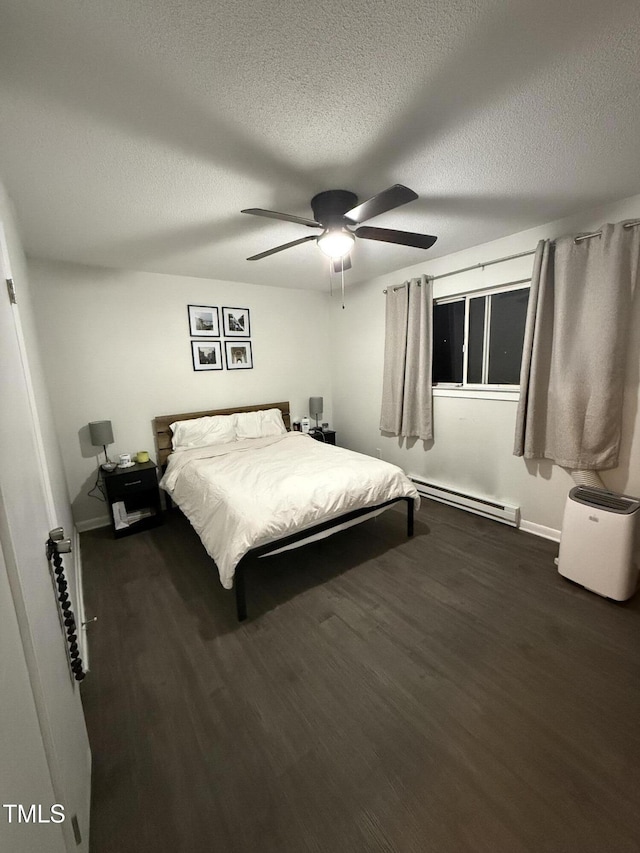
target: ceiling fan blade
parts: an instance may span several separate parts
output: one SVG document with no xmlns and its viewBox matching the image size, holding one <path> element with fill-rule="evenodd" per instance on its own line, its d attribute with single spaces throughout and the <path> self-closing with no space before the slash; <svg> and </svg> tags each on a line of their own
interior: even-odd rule
<svg viewBox="0 0 640 853">
<path fill-rule="evenodd" d="M 322 227 L 320 224 L 313 220 L 289 214 L 256 208 L 242 210 L 241 213 L 260 216 L 282 220 L 311 227 Z"/>
<path fill-rule="evenodd" d="M 356 236 L 360 238 L 380 241 L 424 249 L 428 249 L 436 242 L 437 237 L 430 235 L 426 235 L 403 231 L 366 226 L 362 226 L 355 231 Z"/>
<path fill-rule="evenodd" d="M 353 222 L 358 223 L 362 222 L 417 199 L 418 195 L 412 190 L 401 184 L 396 184 L 391 187 L 381 192 L 351 209 L 343 215 Z"/>
<path fill-rule="evenodd" d="M 345 271 L 349 270 L 352 266 L 350 256 L 350 254 L 348 254 L 342 258 L 333 259 L 331 260 L 332 268 L 333 273 L 338 274 L 344 270 Z"/>
<path fill-rule="evenodd" d="M 284 250 L 309 241 L 318 239 L 315 235 L 309 235 L 302 238 L 287 243 L 247 258 L 248 261 L 253 261 L 261 259 Z"/>
</svg>

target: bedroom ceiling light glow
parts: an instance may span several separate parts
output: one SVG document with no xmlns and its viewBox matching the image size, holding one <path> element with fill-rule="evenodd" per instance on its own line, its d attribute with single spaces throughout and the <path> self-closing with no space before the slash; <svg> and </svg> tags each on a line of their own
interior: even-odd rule
<svg viewBox="0 0 640 853">
<path fill-rule="evenodd" d="M 328 230 L 317 239 L 317 244 L 324 254 L 333 259 L 338 259 L 344 257 L 350 251 L 353 246 L 355 239 L 348 230 L 342 228 L 338 229 Z"/>
</svg>

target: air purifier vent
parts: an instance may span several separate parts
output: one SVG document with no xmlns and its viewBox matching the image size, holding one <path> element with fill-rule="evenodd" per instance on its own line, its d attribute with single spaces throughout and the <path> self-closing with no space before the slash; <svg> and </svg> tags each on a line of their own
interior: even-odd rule
<svg viewBox="0 0 640 853">
<path fill-rule="evenodd" d="M 602 508 L 611 511 L 626 514 L 636 511 L 640 506 L 638 501 L 604 490 L 580 486 L 576 486 L 571 490 L 570 497 L 574 500 L 589 506 Z"/>
</svg>

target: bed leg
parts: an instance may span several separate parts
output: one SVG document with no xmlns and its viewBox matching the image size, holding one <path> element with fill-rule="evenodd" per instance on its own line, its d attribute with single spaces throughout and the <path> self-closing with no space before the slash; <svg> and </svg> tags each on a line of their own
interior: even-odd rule
<svg viewBox="0 0 640 853">
<path fill-rule="evenodd" d="M 408 537 L 412 537 L 414 533 L 414 501 L 412 497 L 406 498 L 407 504 L 407 533 Z"/>
<path fill-rule="evenodd" d="M 242 568 L 240 564 L 236 568 L 234 576 L 234 584 L 236 601 L 237 617 L 239 622 L 246 620 L 247 616 L 246 599 L 245 594 L 244 573 Z"/>
</svg>

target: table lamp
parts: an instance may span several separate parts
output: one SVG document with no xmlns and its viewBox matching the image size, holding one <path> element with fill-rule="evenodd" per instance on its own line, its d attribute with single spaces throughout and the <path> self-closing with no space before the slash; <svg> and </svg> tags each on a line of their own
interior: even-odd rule
<svg viewBox="0 0 640 853">
<path fill-rule="evenodd" d="M 108 420 L 89 422 L 90 439 L 93 446 L 102 446 L 105 454 L 105 461 L 100 467 L 106 471 L 112 471 L 116 468 L 116 464 L 110 461 L 108 457 L 106 446 L 114 441 L 112 426 L 111 421 Z"/>
<path fill-rule="evenodd" d="M 318 419 L 322 416 L 323 410 L 323 397 L 309 397 L 309 415 L 315 417 L 316 421 L 316 428 L 320 428 L 319 427 Z"/>
</svg>

